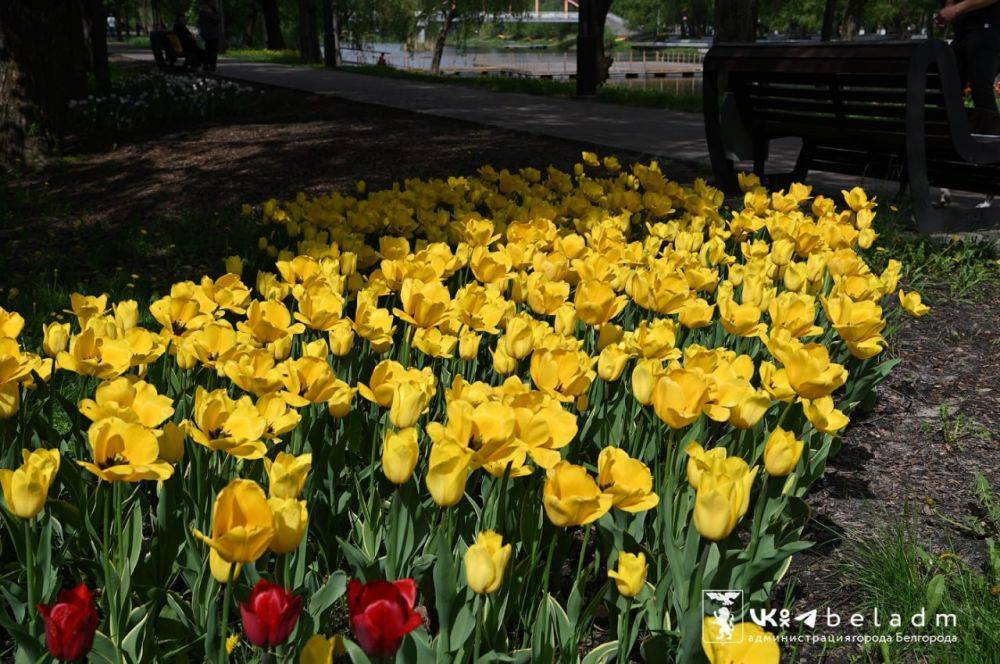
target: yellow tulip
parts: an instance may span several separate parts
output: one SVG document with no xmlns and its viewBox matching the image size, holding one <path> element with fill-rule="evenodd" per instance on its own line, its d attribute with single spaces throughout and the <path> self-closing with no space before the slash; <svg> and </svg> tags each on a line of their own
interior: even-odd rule
<svg viewBox="0 0 1000 664">
<path fill-rule="evenodd" d="M 274 535 L 269 546 L 270 550 L 279 555 L 291 552 L 298 547 L 307 529 L 308 523 L 308 513 L 305 501 L 291 498 L 270 497 L 267 502 L 274 519 Z"/>
<path fill-rule="evenodd" d="M 275 533 L 275 520 L 263 490 L 252 480 L 234 479 L 217 495 L 213 508 L 211 538 L 195 528 L 194 535 L 218 552 L 223 561 L 247 564 L 256 561 L 268 548 Z"/>
<path fill-rule="evenodd" d="M 664 373 L 662 361 L 655 359 L 640 359 L 632 370 L 631 381 L 633 394 L 637 401 L 644 405 L 648 405 L 652 402 L 654 390 L 659 380 L 660 376 Z"/>
<path fill-rule="evenodd" d="M 700 479 L 705 472 L 713 472 L 728 457 L 725 447 L 717 447 L 706 451 L 697 441 L 692 441 L 684 448 L 689 457 L 686 467 L 686 474 L 690 487 L 698 489 Z"/>
<path fill-rule="evenodd" d="M 160 458 L 168 463 L 176 465 L 183 459 L 185 450 L 184 442 L 186 437 L 186 434 L 183 427 L 173 422 L 167 422 L 163 427 L 159 442 L 159 450 Z"/>
<path fill-rule="evenodd" d="M 461 359 L 468 361 L 475 359 L 478 355 L 481 339 L 481 334 L 468 330 L 464 330 L 459 337 L 459 355 Z"/>
<path fill-rule="evenodd" d="M 831 362 L 828 349 L 821 344 L 803 344 L 793 339 L 788 343 L 771 343 L 772 353 L 783 364 L 790 386 L 798 395 L 807 399 L 816 399 L 827 396 L 844 384 L 848 375 L 845 366 Z"/>
<path fill-rule="evenodd" d="M 711 324 L 714 318 L 715 304 L 710 305 L 707 301 L 701 298 L 697 298 L 692 300 L 687 300 L 683 306 L 678 310 L 678 320 L 686 328 L 693 329 L 705 327 Z"/>
<path fill-rule="evenodd" d="M 299 656 L 299 664 L 332 664 L 335 657 L 339 657 L 347 654 L 342 635 L 336 635 L 328 638 L 320 634 L 314 634 L 304 645 Z"/>
<path fill-rule="evenodd" d="M 612 495 L 601 491 L 598 485 L 582 466 L 573 465 L 565 461 L 561 461 L 548 471 L 543 493 L 543 505 L 550 521 L 556 526 L 567 527 L 583 525 L 593 522 L 608 512 L 612 505 Z"/>
<path fill-rule="evenodd" d="M 598 375 L 604 380 L 610 382 L 617 381 L 620 377 L 630 357 L 620 344 L 612 344 L 605 347 L 600 353 L 597 366 Z"/>
<path fill-rule="evenodd" d="M 699 418 L 708 401 L 708 387 L 699 372 L 683 369 L 675 369 L 668 372 L 658 380 L 653 391 L 652 401 L 655 412 L 669 427 L 676 429 L 682 428 L 691 424 Z"/>
<path fill-rule="evenodd" d="M 330 351 L 333 355 L 340 357 L 348 355 L 351 351 L 354 344 L 355 333 L 350 321 L 342 319 L 333 324 L 328 331 L 328 339 Z"/>
<path fill-rule="evenodd" d="M 659 497 L 653 490 L 653 479 L 649 468 L 639 460 L 629 457 L 625 451 L 616 447 L 606 447 L 600 451 L 598 459 L 598 484 L 601 490 L 611 495 L 614 506 L 624 511 L 634 513 L 654 508 L 659 504 Z"/>
<path fill-rule="evenodd" d="M 383 443 L 382 458 L 381 464 L 383 473 L 392 483 L 399 485 L 406 483 L 412 474 L 419 458 L 418 433 L 416 427 L 411 427 L 398 431 L 387 432 Z"/>
<path fill-rule="evenodd" d="M 796 439 L 793 433 L 777 427 L 769 436 L 765 445 L 764 454 L 765 468 L 770 475 L 777 476 L 786 476 L 794 470 L 802 454 L 804 446 L 803 441 Z"/>
<path fill-rule="evenodd" d="M 438 506 L 447 507 L 457 504 L 463 496 L 470 469 L 470 463 L 472 452 L 468 447 L 452 442 L 443 442 L 432 445 L 429 459 L 427 475 L 425 481 L 432 498 Z"/>
<path fill-rule="evenodd" d="M 472 590 L 479 594 L 489 594 L 494 592 L 499 588 L 504 577 L 504 572 L 512 552 L 511 544 L 503 544 L 502 536 L 491 530 L 487 530 L 478 534 L 476 542 L 467 549 L 464 559 L 467 583 Z"/>
<path fill-rule="evenodd" d="M 242 564 L 238 563 L 230 563 L 222 559 L 219 554 L 215 549 L 209 548 L 209 561 L 210 571 L 213 577 L 218 583 L 223 584 L 228 583 L 231 571 L 234 579 L 239 575 L 242 569 Z M 231 569 L 235 564 L 235 569 Z"/>
<path fill-rule="evenodd" d="M 633 554 L 620 551 L 617 562 L 617 570 L 608 570 L 608 577 L 614 580 L 619 593 L 625 597 L 634 597 L 642 591 L 647 575 L 647 563 L 644 553 Z"/>
<path fill-rule="evenodd" d="M 427 408 L 431 394 L 429 394 L 425 386 L 413 380 L 401 380 L 394 386 L 389 415 L 391 421 L 396 428 L 403 429 L 413 427 Z"/>
<path fill-rule="evenodd" d="M 45 505 L 50 487 L 58 471 L 60 463 L 60 455 L 57 449 L 38 449 L 31 451 L 24 449 L 22 453 L 23 464 L 17 470 L 0 469 L 0 483 L 7 508 L 14 515 L 21 518 L 33 518 Z"/>
<path fill-rule="evenodd" d="M 725 462 L 700 476 L 694 507 L 694 524 L 701 535 L 713 541 L 720 541 L 730 534 L 745 514 L 749 506 L 750 493 L 758 468 L 750 470 L 745 462 L 737 457 L 727 457 Z"/>
<path fill-rule="evenodd" d="M 847 425 L 850 420 L 843 412 L 835 407 L 833 397 L 828 396 L 810 400 L 805 399 L 801 400 L 804 412 L 811 424 L 818 430 L 825 433 L 834 433 Z"/>
<path fill-rule="evenodd" d="M 815 325 L 815 299 L 811 295 L 785 291 L 773 299 L 768 306 L 772 327 L 786 330 L 794 337 L 798 338 L 817 335 L 823 333 L 823 328 Z"/>
<path fill-rule="evenodd" d="M 116 417 L 109 417 L 94 423 L 87 432 L 93 453 L 94 462 L 76 461 L 80 466 L 107 482 L 123 481 L 128 482 L 136 482 L 146 480 L 165 480 L 173 474 L 174 470 L 170 463 L 161 458 L 158 439 L 153 431 L 138 423 L 124 421 Z"/>
<path fill-rule="evenodd" d="M 436 326 L 443 322 L 448 315 L 451 299 L 448 287 L 440 282 L 434 281 L 427 283 L 418 279 L 408 278 L 403 281 L 399 294 L 403 309 L 395 309 L 393 313 L 399 318 L 417 327 L 427 328 Z"/>
<path fill-rule="evenodd" d="M 123 377 L 101 383 L 95 391 L 95 399 L 84 399 L 78 404 L 82 414 L 92 421 L 97 421 L 109 417 L 116 417 L 127 422 L 136 422 L 148 428 L 155 428 L 174 413 L 173 402 L 168 396 L 158 394 L 154 385 L 127 377 Z"/>
<path fill-rule="evenodd" d="M 71 334 L 71 327 L 69 323 L 58 323 L 54 322 L 43 326 L 43 350 L 47 356 L 54 358 L 60 353 L 66 350 L 68 346 Z"/>
<path fill-rule="evenodd" d="M 730 635 L 726 636 L 721 633 L 717 619 L 713 616 L 706 616 L 703 621 L 702 636 L 702 647 L 709 664 L 778 664 L 780 660 L 780 649 L 773 635 L 754 623 L 744 622 L 735 624 Z"/>
<path fill-rule="evenodd" d="M 627 299 L 624 295 L 617 295 L 610 285 L 602 281 L 589 279 L 581 282 L 577 285 L 574 301 L 577 317 L 585 323 L 592 326 L 599 326 L 608 322 L 618 315 L 626 307 Z"/>
<path fill-rule="evenodd" d="M 930 307 L 922 303 L 920 292 L 914 291 L 907 293 L 900 289 L 898 295 L 902 308 L 909 314 L 914 317 L 920 317 L 925 315 L 930 311 Z"/>
<path fill-rule="evenodd" d="M 279 452 L 273 461 L 267 458 L 263 459 L 265 470 L 268 476 L 269 491 L 270 497 L 281 498 L 299 498 L 311 468 L 312 454 L 307 453 L 297 456 L 283 452 Z"/>
</svg>

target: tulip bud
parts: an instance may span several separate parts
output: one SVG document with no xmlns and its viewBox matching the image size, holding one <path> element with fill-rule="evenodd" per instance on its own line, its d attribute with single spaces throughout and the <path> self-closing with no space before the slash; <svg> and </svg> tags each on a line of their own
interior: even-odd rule
<svg viewBox="0 0 1000 664">
<path fill-rule="evenodd" d="M 239 605 L 247 641 L 259 647 L 269 649 L 284 643 L 294 629 L 302 609 L 303 601 L 302 596 L 293 594 L 281 587 L 262 579 L 255 585 L 247 602 Z"/>
<path fill-rule="evenodd" d="M 174 422 L 167 422 L 163 427 L 159 442 L 159 453 L 161 459 L 171 464 L 177 464 L 183 459 L 185 450 L 184 443 L 186 435 L 184 429 Z"/>
<path fill-rule="evenodd" d="M 425 481 L 432 498 L 438 506 L 447 507 L 457 504 L 462 498 L 470 470 L 471 450 L 465 446 L 454 443 L 437 443 L 432 446 L 429 459 L 428 469 Z"/>
<path fill-rule="evenodd" d="M 385 476 L 394 484 L 401 485 L 407 482 L 415 469 L 419 457 L 418 434 L 416 427 L 411 427 L 398 431 L 388 432 L 383 442 L 382 461 L 382 470 Z"/>
<path fill-rule="evenodd" d="M 24 449 L 22 453 L 23 463 L 17 470 L 0 469 L 0 483 L 7 508 L 15 516 L 26 519 L 34 517 L 42 510 L 46 503 L 49 488 L 58 471 L 60 463 L 60 455 L 58 450 L 39 449 L 32 451 Z"/>
<path fill-rule="evenodd" d="M 574 335 L 577 321 L 575 307 L 567 303 L 560 307 L 556 312 L 554 320 L 554 329 L 560 335 L 569 337 Z"/>
<path fill-rule="evenodd" d="M 599 356 L 598 363 L 598 374 L 603 380 L 611 382 L 619 379 L 630 356 L 618 345 L 609 345 L 602 350 Z"/>
<path fill-rule="evenodd" d="M 330 352 L 336 356 L 344 356 L 350 353 L 354 343 L 355 333 L 350 321 L 346 319 L 342 319 L 333 325 L 328 334 Z"/>
<path fill-rule="evenodd" d="M 462 332 L 459 338 L 459 355 L 461 359 L 469 361 L 477 357 L 481 340 L 481 334 L 467 330 Z"/>
<path fill-rule="evenodd" d="M 501 536 L 493 531 L 487 530 L 478 535 L 475 544 L 469 547 L 464 557 L 467 583 L 472 590 L 479 594 L 487 594 L 495 592 L 499 587 L 503 579 L 505 569 L 512 552 L 511 544 L 504 545 Z"/>
<path fill-rule="evenodd" d="M 649 405 L 652 401 L 653 392 L 657 381 L 662 371 L 662 365 L 661 361 L 653 359 L 648 360 L 644 359 L 640 359 L 636 364 L 632 372 L 632 390 L 635 397 L 638 402 L 644 405 Z"/>
<path fill-rule="evenodd" d="M 268 504 L 274 516 L 275 533 L 269 547 L 271 551 L 279 555 L 291 552 L 298 547 L 306 531 L 308 523 L 308 513 L 305 501 L 292 498 L 277 498 L 273 497 L 268 499 Z"/>
<path fill-rule="evenodd" d="M 395 428 L 404 429 L 412 427 L 416 424 L 428 401 L 428 397 L 422 386 L 415 381 L 409 380 L 403 380 L 395 384 L 389 416 Z"/>
<path fill-rule="evenodd" d="M 791 473 L 795 468 L 801 456 L 804 446 L 803 441 L 796 439 L 793 433 L 778 427 L 770 435 L 765 445 L 764 454 L 765 467 L 769 475 L 783 477 Z"/>
<path fill-rule="evenodd" d="M 644 586 L 647 574 L 647 563 L 644 553 L 633 554 L 621 552 L 618 557 L 617 570 L 608 570 L 608 577 L 615 581 L 618 591 L 624 597 L 634 597 L 640 593 Z"/>
<path fill-rule="evenodd" d="M 405 635 L 422 625 L 424 620 L 416 609 L 417 586 L 413 579 L 407 578 L 391 582 L 380 580 L 363 583 L 355 579 L 350 580 L 347 589 L 348 615 L 358 644 L 369 657 L 390 659 L 399 648 Z"/>
<path fill-rule="evenodd" d="M 224 258 L 224 262 L 226 272 L 231 274 L 242 275 L 244 267 L 243 259 L 239 255 L 235 255 Z"/>
<path fill-rule="evenodd" d="M 501 375 L 506 375 L 514 372 L 517 368 L 517 360 L 506 352 L 504 345 L 499 342 L 493 352 L 493 367 L 496 372 Z"/>
<path fill-rule="evenodd" d="M 65 661 L 74 661 L 83 658 L 91 649 L 99 621 L 92 595 L 86 584 L 82 583 L 72 589 L 64 589 L 58 594 L 57 601 L 51 604 L 38 604 L 37 609 L 45 621 L 45 645 L 50 654 L 57 659 Z"/>
<path fill-rule="evenodd" d="M 43 326 L 43 349 L 47 356 L 53 358 L 60 353 L 67 349 L 71 332 L 71 327 L 69 323 L 51 323 Z"/>
</svg>

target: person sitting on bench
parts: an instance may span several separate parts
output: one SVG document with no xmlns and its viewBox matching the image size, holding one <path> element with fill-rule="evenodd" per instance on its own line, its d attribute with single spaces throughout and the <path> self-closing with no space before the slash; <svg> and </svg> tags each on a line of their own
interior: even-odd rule
<svg viewBox="0 0 1000 664">
<path fill-rule="evenodd" d="M 193 70 L 197 68 L 204 59 L 203 55 L 203 51 L 188 28 L 186 23 L 186 19 L 183 14 L 178 14 L 173 25 L 172 31 L 179 41 L 183 50 L 186 59 L 185 66 Z"/>
</svg>

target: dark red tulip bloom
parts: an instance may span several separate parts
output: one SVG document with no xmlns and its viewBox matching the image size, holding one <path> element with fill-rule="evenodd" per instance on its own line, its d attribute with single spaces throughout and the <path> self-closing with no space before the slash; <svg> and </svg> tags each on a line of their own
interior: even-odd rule
<svg viewBox="0 0 1000 664">
<path fill-rule="evenodd" d="M 262 579 L 254 587 L 247 602 L 239 604 L 245 633 L 249 642 L 259 647 L 270 648 L 284 643 L 294 629 L 302 609 L 303 597 L 291 593 L 279 586 Z"/>
<path fill-rule="evenodd" d="M 361 647 L 368 655 L 376 657 L 390 657 L 398 650 L 404 636 L 422 624 L 422 618 L 415 608 L 417 589 L 414 579 L 406 578 L 393 583 L 379 580 L 364 584 L 357 580 L 350 581 L 347 590 L 348 610 L 353 630 Z"/>
<path fill-rule="evenodd" d="M 45 621 L 46 646 L 51 655 L 57 659 L 65 661 L 73 661 L 81 658 L 91 650 L 95 634 L 99 621 L 93 600 L 93 596 L 84 582 L 74 588 L 61 590 L 55 602 L 49 605 L 41 604 L 37 605 L 37 609 Z"/>
</svg>

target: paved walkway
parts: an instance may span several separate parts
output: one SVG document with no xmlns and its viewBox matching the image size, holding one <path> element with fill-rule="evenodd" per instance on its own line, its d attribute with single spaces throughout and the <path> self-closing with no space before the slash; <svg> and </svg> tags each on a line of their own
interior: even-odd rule
<svg viewBox="0 0 1000 664">
<path fill-rule="evenodd" d="M 602 146 L 692 162 L 709 164 L 701 114 L 679 112 L 527 94 L 501 93 L 471 86 L 429 83 L 337 71 L 267 63 L 241 62 L 222 58 L 220 62 L 218 75 L 238 80 L 283 87 L 373 104 L 526 132 L 591 143 Z M 117 51 L 122 55 L 133 59 L 152 60 L 149 51 Z"/>
</svg>

